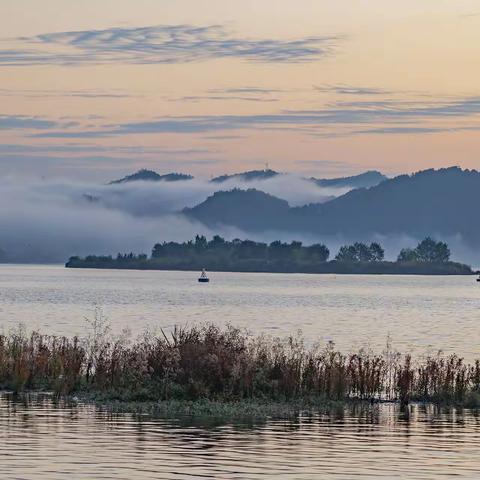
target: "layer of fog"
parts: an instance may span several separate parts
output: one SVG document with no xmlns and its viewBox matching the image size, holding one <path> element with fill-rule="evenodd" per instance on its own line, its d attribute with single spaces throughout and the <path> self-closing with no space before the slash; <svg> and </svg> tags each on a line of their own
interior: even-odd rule
<svg viewBox="0 0 480 480">
<path fill-rule="evenodd" d="M 260 234 L 246 233 L 231 227 L 220 228 L 213 231 L 199 223 L 188 220 L 182 215 L 174 213 L 186 206 L 192 206 L 201 201 L 220 186 L 198 181 L 169 183 L 165 182 L 147 182 L 110 186 L 62 182 L 24 183 L 3 181 L 0 185 L 0 261 L 21 262 L 65 262 L 71 255 L 104 254 L 114 254 L 121 252 L 149 253 L 157 241 L 185 241 L 191 239 L 197 234 L 203 234 L 210 238 L 215 234 L 219 234 L 230 240 L 234 238 L 249 239 L 268 242 L 279 239 L 285 241 L 299 240 L 305 244 L 324 243 L 330 248 L 333 257 L 341 245 L 358 240 L 377 240 L 385 247 L 387 258 L 394 259 L 401 248 L 415 246 L 420 239 L 404 236 L 386 237 L 374 236 L 369 239 L 350 239 L 342 237 L 321 237 L 291 232 L 264 232 Z M 480 255 L 467 247 L 460 237 L 444 238 L 449 244 L 455 260 L 480 265 Z M 288 188 L 283 178 L 276 182 L 268 181 L 270 188 Z M 313 200 L 307 190 L 301 201 Z M 299 201 L 302 192 L 294 191 Z M 281 197 L 287 197 L 281 192 L 275 192 Z M 221 189 L 229 186 L 221 183 Z M 293 198 L 292 189 L 289 198 Z"/>
<path fill-rule="evenodd" d="M 228 181 L 220 185 L 200 180 L 180 182 L 136 182 L 114 185 L 101 185 L 63 181 L 43 182 L 12 181 L 5 178 L 0 184 L 0 261 L 21 262 L 65 262 L 71 255 L 104 254 L 114 254 L 121 252 L 149 253 L 155 242 L 162 241 L 184 241 L 192 239 L 197 233 L 211 237 L 215 234 L 220 234 L 229 239 L 249 237 L 235 228 L 225 227 L 213 232 L 202 224 L 189 220 L 177 213 L 185 207 L 193 206 L 203 201 L 216 190 L 238 187 L 260 187 L 259 181 L 243 184 Z M 321 189 L 312 184 L 309 190 L 300 186 L 300 182 L 310 183 L 293 177 L 289 183 L 286 178 L 261 182 L 263 189 L 293 200 L 293 204 L 325 199 Z"/>
<path fill-rule="evenodd" d="M 350 188 L 326 188 L 320 187 L 312 182 L 294 175 L 279 175 L 270 179 L 245 182 L 237 179 L 231 179 L 221 183 L 214 183 L 200 179 L 194 179 L 186 181 L 166 182 L 139 181 L 105 186 L 95 185 L 79 185 L 75 187 L 70 184 L 66 185 L 70 195 L 81 196 L 86 193 L 91 200 L 96 201 L 109 208 L 118 209 L 136 215 L 156 215 L 181 211 L 184 207 L 192 207 L 202 202 L 216 191 L 225 190 L 255 188 L 288 201 L 291 206 L 299 206 L 311 203 L 321 203 L 347 192 Z"/>
<path fill-rule="evenodd" d="M 135 217 L 123 211 L 108 208 L 100 203 L 86 201 L 82 196 L 88 185 L 62 183 L 48 184 L 4 184 L 0 185 L 0 255 L 4 261 L 21 262 L 64 262 L 72 255 L 105 254 L 129 251 L 149 253 L 154 243 L 163 240 L 184 241 L 198 233 L 206 235 L 213 234 L 206 227 L 187 220 L 179 215 L 165 214 L 154 217 Z M 236 231 L 225 229 L 225 235 L 235 235 Z"/>
</svg>

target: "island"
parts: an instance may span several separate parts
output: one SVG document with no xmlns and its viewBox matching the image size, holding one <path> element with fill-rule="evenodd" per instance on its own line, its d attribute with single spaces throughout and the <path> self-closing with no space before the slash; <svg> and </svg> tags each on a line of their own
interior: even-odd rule
<svg viewBox="0 0 480 480">
<path fill-rule="evenodd" d="M 375 242 L 368 244 L 359 242 L 341 247 L 335 257 L 331 261 L 329 248 L 321 243 L 304 246 L 299 240 L 286 243 L 277 240 L 269 244 L 250 240 L 236 240 L 229 241 L 217 235 L 210 240 L 201 235 L 197 235 L 194 240 L 182 243 L 172 242 L 157 243 L 153 248 L 151 254 L 120 253 L 115 257 L 108 255 L 89 255 L 85 257 L 72 256 L 66 264 L 66 268 L 127 269 L 150 270 L 178 270 L 191 271 L 206 268 L 211 271 L 283 273 L 342 274 L 393 274 L 416 275 L 471 275 L 475 273 L 470 266 L 450 260 L 451 253 L 447 244 L 428 237 L 419 243 L 416 248 L 406 248 L 401 250 L 396 261 L 386 261 L 383 246 Z"/>
</svg>

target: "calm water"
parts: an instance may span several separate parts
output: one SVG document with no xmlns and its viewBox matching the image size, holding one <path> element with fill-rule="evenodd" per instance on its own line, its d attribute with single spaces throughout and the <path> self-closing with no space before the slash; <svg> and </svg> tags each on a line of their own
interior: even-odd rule
<svg viewBox="0 0 480 480">
<path fill-rule="evenodd" d="M 0 266 L 0 328 L 7 330 L 23 322 L 29 329 L 38 329 L 43 332 L 62 334 L 83 334 L 86 327 L 85 317 L 93 318 L 95 306 L 100 306 L 116 331 L 129 327 L 135 333 L 147 327 L 153 330 L 180 324 L 200 322 L 231 323 L 254 331 L 284 336 L 301 329 L 308 340 L 333 341 L 344 350 L 366 347 L 383 350 L 388 334 L 399 351 L 419 354 L 434 353 L 438 350 L 458 353 L 470 359 L 480 356 L 480 284 L 472 277 L 368 276 L 303 275 L 211 273 L 211 284 L 197 284 L 198 272 L 174 272 L 98 270 L 72 270 L 54 266 Z"/>
<path fill-rule="evenodd" d="M 348 409 L 329 416 L 300 417 L 293 421 L 269 421 L 262 423 L 216 423 L 211 419 L 161 420 L 120 415 L 114 416 L 82 404 L 54 404 L 47 395 L 16 399 L 8 394 L 0 394 L 0 479 L 113 479 L 208 478 L 231 479 L 282 478 L 308 479 L 327 478 L 351 479 L 394 478 L 434 479 L 455 476 L 475 479 L 480 478 L 480 417 L 474 411 L 439 410 L 414 405 L 407 417 L 392 405 L 373 406 L 361 411 Z M 398 350 L 422 355 L 440 350 L 459 353 L 470 359 L 480 356 L 480 285 L 471 277 L 436 277 L 289 275 L 214 273 L 208 285 L 197 284 L 197 272 L 159 272 L 72 270 L 49 266 L 0 266 L 0 328 L 7 330 L 23 323 L 27 328 L 60 334 L 81 334 L 85 332 L 85 317 L 92 317 L 96 306 L 101 307 L 116 332 L 128 326 L 135 333 L 146 329 L 169 328 L 174 325 L 207 321 L 246 327 L 252 331 L 284 336 L 301 329 L 308 340 L 333 341 L 342 349 L 349 350 L 365 346 L 381 351 L 389 334 Z"/>
<path fill-rule="evenodd" d="M 56 406 L 46 397 L 33 398 L 28 401 L 14 401 L 10 395 L 0 395 L 0 477 L 7 479 L 39 480 L 72 479 L 195 479 L 205 478 L 228 479 L 324 479 L 378 479 L 407 478 L 416 479 L 459 478 L 478 479 L 480 475 L 480 418 L 472 412 L 454 410 L 439 411 L 431 407 L 413 406 L 409 418 L 392 405 L 373 406 L 363 411 L 346 410 L 330 416 L 301 417 L 292 421 L 271 421 L 255 424 L 217 424 L 185 419 L 176 421 L 110 415 L 80 404 Z"/>
</svg>

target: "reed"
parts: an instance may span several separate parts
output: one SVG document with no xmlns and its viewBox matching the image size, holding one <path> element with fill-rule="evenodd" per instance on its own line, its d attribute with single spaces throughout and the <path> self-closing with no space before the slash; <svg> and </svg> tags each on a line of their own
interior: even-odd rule
<svg viewBox="0 0 480 480">
<path fill-rule="evenodd" d="M 353 353 L 340 353 L 333 344 L 307 346 L 300 334 L 284 339 L 250 335 L 244 331 L 230 326 L 222 329 L 214 325 L 176 327 L 171 333 L 145 334 L 131 342 L 128 333 L 115 338 L 102 322 L 94 320 L 90 333 L 83 338 L 69 338 L 18 331 L 0 336 L 0 388 L 16 391 L 52 391 L 59 395 L 79 393 L 95 395 L 121 402 L 196 401 L 226 402 L 255 401 L 297 402 L 303 399 L 323 399 L 327 402 L 357 400 L 380 401 L 398 401 L 404 406 L 413 400 L 474 406 L 480 404 L 480 360 L 469 365 L 456 355 L 445 356 L 439 355 L 416 360 L 393 351 L 390 345 L 380 354 L 364 350 Z"/>
</svg>

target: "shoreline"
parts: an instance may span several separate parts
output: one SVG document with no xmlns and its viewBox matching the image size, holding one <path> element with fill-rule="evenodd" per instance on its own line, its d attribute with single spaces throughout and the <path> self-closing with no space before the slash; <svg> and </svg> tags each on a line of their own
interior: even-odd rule
<svg viewBox="0 0 480 480">
<path fill-rule="evenodd" d="M 28 401 L 29 397 L 43 396 L 51 398 L 53 402 L 63 402 L 67 405 L 81 404 L 94 407 L 100 411 L 115 414 L 127 414 L 157 418 L 173 419 L 190 418 L 205 418 L 229 420 L 249 419 L 262 420 L 278 420 L 295 418 L 299 416 L 310 416 L 335 413 L 349 409 L 363 409 L 383 405 L 391 405 L 398 406 L 400 411 L 408 414 L 410 407 L 421 406 L 434 406 L 440 408 L 447 408 L 468 409 L 476 411 L 480 410 L 480 394 L 476 393 L 467 398 L 463 402 L 428 399 L 415 399 L 403 405 L 399 399 L 363 399 L 355 398 L 339 400 L 333 400 L 322 397 L 298 398 L 287 400 L 249 399 L 223 401 L 207 399 L 187 400 L 175 400 L 141 401 L 121 400 L 104 393 L 76 393 L 65 395 L 59 395 L 52 391 L 32 390 L 17 392 L 0 389 L 0 395 L 6 395 Z"/>
<path fill-rule="evenodd" d="M 331 266 L 329 262 L 316 268 L 304 268 L 286 267 L 266 268 L 220 267 L 216 266 L 210 267 L 206 266 L 210 273 L 256 273 L 326 275 L 400 275 L 423 276 L 474 276 L 479 274 L 467 265 L 451 262 L 446 265 L 439 264 L 427 265 L 423 264 L 411 265 L 404 265 L 393 262 L 383 262 L 379 264 L 365 264 L 355 265 L 336 262 Z M 130 265 L 112 263 L 103 265 L 91 263 L 81 260 L 77 262 L 70 261 L 65 264 L 65 268 L 76 269 L 121 270 L 152 271 L 174 271 L 197 272 L 202 270 L 205 266 L 200 264 L 177 265 L 160 265 L 156 264 Z"/>
</svg>

